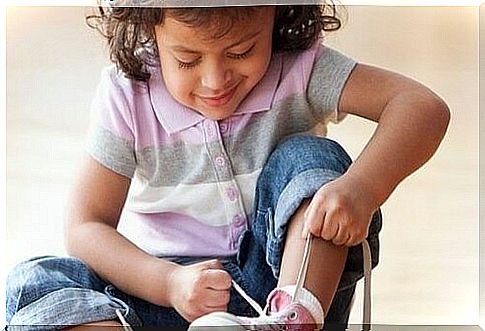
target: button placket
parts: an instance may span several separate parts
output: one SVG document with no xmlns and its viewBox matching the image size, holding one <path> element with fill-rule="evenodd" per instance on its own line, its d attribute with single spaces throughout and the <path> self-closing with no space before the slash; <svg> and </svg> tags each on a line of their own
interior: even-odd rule
<svg viewBox="0 0 485 331">
<path fill-rule="evenodd" d="M 232 202 L 236 202 L 237 199 L 239 194 L 238 193 L 237 189 L 233 186 L 231 186 L 227 188 L 226 193 L 226 197 Z"/>
<path fill-rule="evenodd" d="M 212 124 L 209 120 L 206 120 L 204 124 L 204 127 L 208 137 L 213 137 L 215 132 Z"/>
<path fill-rule="evenodd" d="M 228 177 L 232 177 L 223 144 L 222 143 L 217 122 L 209 120 L 205 120 L 203 124 L 203 128 L 205 135 L 206 141 L 206 146 L 209 157 L 210 160 L 215 167 L 216 176 L 218 181 L 226 181 Z"/>
<path fill-rule="evenodd" d="M 243 233 L 246 228 L 246 219 L 242 215 L 238 214 L 233 217 L 232 223 L 231 234 L 231 248 L 236 249 Z"/>
<path fill-rule="evenodd" d="M 229 249 L 237 249 L 241 235 L 247 227 L 244 207 L 241 200 L 241 194 L 232 172 L 230 160 L 226 152 L 222 139 L 222 134 L 229 132 L 229 125 L 226 123 L 219 123 L 209 120 L 205 120 L 203 124 L 203 128 L 206 140 L 205 139 L 208 156 L 213 165 L 217 180 L 226 212 L 226 218 L 228 226 L 228 240 L 227 244 Z"/>
</svg>

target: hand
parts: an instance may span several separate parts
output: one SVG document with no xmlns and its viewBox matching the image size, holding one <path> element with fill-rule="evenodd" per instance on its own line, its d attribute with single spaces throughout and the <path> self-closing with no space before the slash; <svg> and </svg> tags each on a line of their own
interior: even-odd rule
<svg viewBox="0 0 485 331">
<path fill-rule="evenodd" d="M 326 184 L 319 189 L 312 199 L 305 213 L 305 222 L 302 235 L 305 239 L 309 232 L 316 236 L 340 246 L 344 245 L 348 247 L 358 245 L 367 237 L 369 227 L 373 213 L 378 209 L 372 202 L 372 198 L 371 193 L 366 191 L 364 185 L 344 176 Z"/>
<path fill-rule="evenodd" d="M 179 266 L 169 275 L 169 299 L 171 304 L 186 320 L 190 322 L 201 316 L 211 312 L 220 311 L 226 311 L 230 296 L 230 289 L 232 285 L 230 274 L 225 271 L 221 263 L 217 260 L 210 260 L 199 263 L 186 266 Z"/>
</svg>

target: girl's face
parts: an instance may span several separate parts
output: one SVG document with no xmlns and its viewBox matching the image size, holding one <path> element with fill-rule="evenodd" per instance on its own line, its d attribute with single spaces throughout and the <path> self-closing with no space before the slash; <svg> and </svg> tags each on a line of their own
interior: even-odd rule
<svg viewBox="0 0 485 331">
<path fill-rule="evenodd" d="M 249 20 L 235 22 L 231 30 L 221 38 L 215 39 L 210 37 L 211 33 L 207 29 L 191 27 L 172 18 L 167 14 L 162 25 L 156 27 L 155 31 L 162 72 L 167 89 L 176 100 L 182 104 L 193 109 L 208 118 L 214 120 L 224 119 L 232 115 L 241 102 L 261 79 L 267 70 L 271 57 L 272 34 L 274 17 L 274 7 L 262 7 L 254 11 L 254 16 Z"/>
</svg>

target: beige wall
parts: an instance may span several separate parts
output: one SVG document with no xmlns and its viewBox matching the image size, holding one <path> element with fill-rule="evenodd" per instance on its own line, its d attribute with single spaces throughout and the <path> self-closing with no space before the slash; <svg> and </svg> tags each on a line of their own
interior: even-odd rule
<svg viewBox="0 0 485 331">
<path fill-rule="evenodd" d="M 480 243 L 480 301 L 479 310 L 480 324 L 484 329 L 485 325 L 485 264 L 483 263 L 485 255 L 485 242 L 484 215 L 485 197 L 481 189 L 480 200 L 480 235 L 479 239 Z M 485 129 L 485 117 L 482 112 L 485 110 L 485 91 L 483 87 L 485 83 L 485 72 L 484 68 L 485 60 L 485 4 L 480 5 L 479 22 L 479 27 L 480 35 L 479 39 L 480 69 L 480 95 L 479 99 L 481 112 L 480 121 L 479 119 L 481 132 Z M 483 167 L 485 160 L 485 154 L 480 152 L 480 163 L 482 167 L 480 171 L 482 174 L 479 179 L 480 187 L 481 188 L 485 187 L 485 176 L 483 175 Z M 480 137 L 480 145 L 483 147 L 485 143 L 485 135 L 481 134 Z"/>
<path fill-rule="evenodd" d="M 360 61 L 397 71 L 423 82 L 446 100 L 452 110 L 452 121 L 447 135 L 436 156 L 424 167 L 405 181 L 383 207 L 385 220 L 382 234 L 381 263 L 374 273 L 374 321 L 378 323 L 401 324 L 478 324 L 478 318 L 478 22 L 478 7 L 405 8 L 401 7 L 348 7 L 348 21 L 342 30 L 329 36 L 328 43 Z M 81 156 L 90 100 L 99 77 L 100 68 L 108 63 L 106 53 L 98 36 L 86 27 L 83 20 L 84 8 L 18 7 L 7 9 L 7 268 L 33 255 L 63 254 L 62 237 L 62 219 L 70 184 Z M 355 118 L 347 118 L 340 126 L 330 126 L 330 136 L 340 141 L 353 156 L 357 156 L 370 136 L 375 125 Z M 361 291 L 350 320 L 359 323 Z"/>
</svg>

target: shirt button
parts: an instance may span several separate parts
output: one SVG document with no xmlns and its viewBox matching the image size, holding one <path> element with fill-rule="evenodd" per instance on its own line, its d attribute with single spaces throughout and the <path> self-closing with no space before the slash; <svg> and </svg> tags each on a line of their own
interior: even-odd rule
<svg viewBox="0 0 485 331">
<path fill-rule="evenodd" d="M 237 190 L 233 187 L 229 187 L 226 191 L 226 195 L 229 199 L 232 202 L 236 201 L 238 194 Z"/>
<path fill-rule="evenodd" d="M 227 132 L 228 126 L 227 124 L 223 123 L 221 124 L 220 125 L 220 130 L 222 134 L 225 134 Z"/>
<path fill-rule="evenodd" d="M 241 215 L 237 215 L 233 217 L 233 222 L 235 226 L 240 227 L 245 224 L 245 220 Z"/>
<path fill-rule="evenodd" d="M 221 167 L 225 165 L 225 161 L 224 157 L 220 156 L 219 156 L 215 158 L 215 161 L 216 165 L 220 166 Z"/>
</svg>

